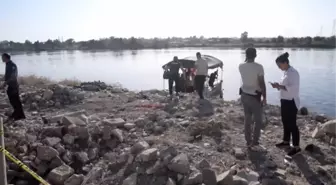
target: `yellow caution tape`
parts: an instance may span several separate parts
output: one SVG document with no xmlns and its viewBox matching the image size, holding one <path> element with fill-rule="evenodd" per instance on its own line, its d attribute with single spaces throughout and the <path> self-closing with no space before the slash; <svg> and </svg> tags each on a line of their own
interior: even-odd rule
<svg viewBox="0 0 336 185">
<path fill-rule="evenodd" d="M 33 171 L 27 166 L 18 159 L 13 155 L 10 153 L 4 148 L 0 146 L 0 152 L 3 152 L 7 158 L 8 158 L 17 165 L 21 168 L 27 172 L 31 175 L 38 181 L 43 185 L 50 185 L 50 184 L 37 174 Z M 0 135 L 2 135 L 4 133 L 3 130 L 0 130 Z"/>
</svg>

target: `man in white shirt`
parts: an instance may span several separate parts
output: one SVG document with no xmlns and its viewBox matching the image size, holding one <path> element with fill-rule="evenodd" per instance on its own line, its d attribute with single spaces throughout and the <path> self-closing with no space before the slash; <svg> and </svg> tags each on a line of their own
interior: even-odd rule
<svg viewBox="0 0 336 185">
<path fill-rule="evenodd" d="M 239 69 L 241 76 L 242 81 L 242 85 L 239 92 L 241 96 L 241 100 L 244 108 L 245 122 L 245 137 L 248 147 L 254 146 L 259 144 L 260 133 L 262 126 L 262 103 L 266 105 L 266 88 L 264 80 L 264 70 L 262 65 L 254 61 L 257 55 L 255 48 L 248 48 L 246 51 L 246 62 L 239 65 Z M 254 127 L 253 126 L 253 121 L 252 116 L 254 119 L 255 123 Z M 253 138 L 252 135 L 252 126 L 253 128 Z M 261 101 L 261 96 L 263 97 L 262 102 Z"/>
<path fill-rule="evenodd" d="M 196 64 L 196 70 L 195 83 L 196 89 L 199 95 L 200 99 L 204 99 L 203 93 L 204 89 L 204 85 L 206 78 L 208 74 L 208 66 L 207 62 L 203 59 L 202 58 L 200 53 L 198 51 L 196 54 L 197 60 L 195 66 Z"/>
</svg>

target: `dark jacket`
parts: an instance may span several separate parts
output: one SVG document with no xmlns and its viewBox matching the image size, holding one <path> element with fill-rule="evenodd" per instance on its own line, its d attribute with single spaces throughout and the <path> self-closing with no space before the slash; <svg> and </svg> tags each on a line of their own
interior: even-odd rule
<svg viewBox="0 0 336 185">
<path fill-rule="evenodd" d="M 18 75 L 18 70 L 16 64 L 11 61 L 10 61 L 6 63 L 5 78 L 5 83 L 9 86 L 7 87 L 15 88 L 13 87 L 18 87 L 18 83 L 17 79 Z"/>
</svg>

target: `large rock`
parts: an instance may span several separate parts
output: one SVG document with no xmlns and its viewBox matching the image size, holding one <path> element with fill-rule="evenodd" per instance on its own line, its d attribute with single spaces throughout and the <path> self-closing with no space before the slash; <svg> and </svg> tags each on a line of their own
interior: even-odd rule
<svg viewBox="0 0 336 185">
<path fill-rule="evenodd" d="M 170 178 L 169 177 L 166 185 L 176 185 L 175 181 Z"/>
<path fill-rule="evenodd" d="M 132 174 L 125 179 L 122 184 L 123 185 L 137 185 L 137 173 L 134 173 Z"/>
<path fill-rule="evenodd" d="M 82 183 L 84 179 L 84 175 L 80 174 L 81 175 L 75 174 L 73 175 L 64 182 L 64 185 L 81 185 L 81 183 Z"/>
<path fill-rule="evenodd" d="M 49 146 L 38 146 L 37 149 L 37 158 L 41 159 L 39 160 L 49 161 L 53 159 L 55 157 L 59 155 L 58 151 L 55 149 Z"/>
<path fill-rule="evenodd" d="M 314 130 L 312 134 L 312 137 L 315 138 L 320 138 L 325 135 L 324 131 L 320 128 L 322 127 L 318 125 Z"/>
<path fill-rule="evenodd" d="M 336 135 L 336 119 L 328 121 L 323 124 L 322 125 L 322 129 L 326 134 L 331 135 L 335 137 Z"/>
<path fill-rule="evenodd" d="M 327 117 L 325 115 L 321 114 L 317 115 L 315 115 L 314 119 L 319 122 L 324 123 L 327 119 Z"/>
<path fill-rule="evenodd" d="M 203 182 L 205 185 L 217 185 L 217 180 L 215 171 L 214 171 L 211 169 L 205 168 L 207 169 L 204 169 L 202 170 Z"/>
<path fill-rule="evenodd" d="M 201 173 L 197 171 L 196 171 L 192 173 L 183 179 L 183 185 L 189 185 L 202 184 L 203 180 L 203 176 L 202 173 Z M 205 185 L 207 185 L 206 182 Z M 216 179 L 215 180 L 216 182 Z"/>
<path fill-rule="evenodd" d="M 248 181 L 247 180 L 243 178 L 238 176 L 234 176 L 233 179 L 232 185 L 249 185 Z"/>
<path fill-rule="evenodd" d="M 137 126 L 133 123 L 127 123 L 124 125 L 125 129 L 130 130 L 136 127 Z"/>
<path fill-rule="evenodd" d="M 71 125 L 68 127 L 69 133 L 70 134 L 77 137 L 77 138 L 82 139 L 88 139 L 90 136 L 89 132 L 87 127 L 72 125 Z"/>
<path fill-rule="evenodd" d="M 308 115 L 309 113 L 308 109 L 306 107 L 302 107 L 301 109 L 300 107 L 299 113 L 302 115 Z"/>
<path fill-rule="evenodd" d="M 149 148 L 149 144 L 145 141 L 141 141 L 132 146 L 131 151 L 131 153 L 136 154 L 137 154 L 143 151 L 144 150 Z"/>
<path fill-rule="evenodd" d="M 118 129 L 114 129 L 111 131 L 111 135 L 115 137 L 121 142 L 125 141 L 124 140 L 124 138 L 122 130 Z"/>
<path fill-rule="evenodd" d="M 63 137 L 63 142 L 66 144 L 70 145 L 74 144 L 75 138 L 75 136 L 69 134 L 65 134 Z"/>
<path fill-rule="evenodd" d="M 208 168 L 211 168 L 211 166 L 209 162 L 205 159 L 204 159 L 197 164 L 197 168 L 200 170 Z"/>
<path fill-rule="evenodd" d="M 51 117 L 49 120 L 51 123 L 61 121 L 62 118 L 66 116 L 74 117 L 78 116 L 82 114 L 86 114 L 86 111 L 84 110 L 79 110 L 79 111 L 64 113 L 66 114 L 61 114 Z"/>
<path fill-rule="evenodd" d="M 64 165 L 58 167 L 54 169 L 49 173 L 47 178 L 51 184 L 52 183 L 54 185 L 64 185 L 65 182 L 70 176 L 74 174 L 74 170 L 70 167 L 64 164 Z"/>
<path fill-rule="evenodd" d="M 233 183 L 233 175 L 231 171 L 229 170 L 221 174 L 216 177 L 217 181 L 217 184 L 220 185 L 228 185 Z"/>
<path fill-rule="evenodd" d="M 168 165 L 169 170 L 179 173 L 184 174 L 188 174 L 190 170 L 190 165 L 188 157 L 186 154 L 180 154 L 178 155 L 172 159 L 172 160 Z"/>
<path fill-rule="evenodd" d="M 137 157 L 137 160 L 143 162 L 153 161 L 157 160 L 158 156 L 158 149 L 156 148 L 153 148 L 145 150 L 144 151 L 140 153 Z"/>
<path fill-rule="evenodd" d="M 113 119 L 107 119 L 103 120 L 103 124 L 107 126 L 116 127 L 123 127 L 125 123 L 125 120 L 121 118 L 117 118 Z"/>
<path fill-rule="evenodd" d="M 48 89 L 44 91 L 43 95 L 43 99 L 47 100 L 51 100 L 53 96 L 54 92 L 53 94 L 53 91 L 52 91 Z"/>
<path fill-rule="evenodd" d="M 64 164 L 64 163 L 58 156 L 53 159 L 51 161 L 49 165 L 49 169 L 53 169 L 58 167 Z"/>
<path fill-rule="evenodd" d="M 42 134 L 41 135 L 48 137 L 57 137 L 61 138 L 63 135 L 62 133 L 63 127 L 50 126 L 46 126 L 48 127 L 44 127 L 42 130 Z"/>
<path fill-rule="evenodd" d="M 48 146 L 52 146 L 52 147 L 58 144 L 59 142 L 60 144 L 61 139 L 57 137 L 47 137 L 47 139 L 46 137 L 44 141 Z"/>
<path fill-rule="evenodd" d="M 238 176 L 245 179 L 249 182 L 254 182 L 259 180 L 259 175 L 258 173 L 254 171 L 250 171 L 248 172 L 243 170 L 243 171 L 238 172 L 237 175 Z"/>
<path fill-rule="evenodd" d="M 86 126 L 86 123 L 82 120 L 77 117 L 64 116 L 61 121 L 63 125 L 67 126 L 71 125 L 82 126 Z"/>
<path fill-rule="evenodd" d="M 79 152 L 75 153 L 75 155 L 76 159 L 82 163 L 83 164 L 87 164 L 85 163 L 89 162 L 89 158 L 87 153 L 85 152 Z"/>
<path fill-rule="evenodd" d="M 243 150 L 240 148 L 234 148 L 233 150 L 234 154 L 237 159 L 244 159 L 245 158 L 245 154 Z"/>
</svg>

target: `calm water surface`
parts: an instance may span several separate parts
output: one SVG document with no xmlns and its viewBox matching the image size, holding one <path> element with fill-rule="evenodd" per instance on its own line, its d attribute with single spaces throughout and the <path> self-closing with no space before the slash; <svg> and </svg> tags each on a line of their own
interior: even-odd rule
<svg viewBox="0 0 336 185">
<path fill-rule="evenodd" d="M 157 50 L 126 51 L 120 52 L 105 51 L 101 52 L 64 51 L 56 52 L 27 53 L 17 54 L 13 56 L 13 60 L 19 66 L 19 75 L 35 75 L 48 77 L 55 80 L 70 79 L 76 79 L 84 81 L 100 80 L 109 83 L 114 83 L 119 82 L 125 87 L 132 90 L 159 89 L 163 89 L 164 85 L 162 78 L 162 71 L 161 66 L 172 59 L 175 55 L 181 58 L 192 55 L 199 51 L 203 54 L 212 55 L 220 59 L 224 62 L 224 98 L 229 100 L 238 98 L 238 89 L 241 82 L 238 70 L 238 66 L 244 59 L 244 51 L 239 49 L 222 50 L 222 49 L 198 49 L 179 49 Z M 335 116 L 335 82 L 336 50 L 302 49 L 258 49 L 258 53 L 257 62 L 261 63 L 264 67 L 266 76 L 266 82 L 271 81 L 279 81 L 282 73 L 276 66 L 274 61 L 277 56 L 284 52 L 289 52 L 291 65 L 295 67 L 299 72 L 301 77 L 301 98 L 302 106 L 307 106 L 310 110 Z M 268 89 L 268 103 L 275 104 L 279 104 L 279 96 L 277 91 L 273 89 L 267 84 Z M 1 66 L 4 72 L 4 66 L 2 63 Z"/>
</svg>

